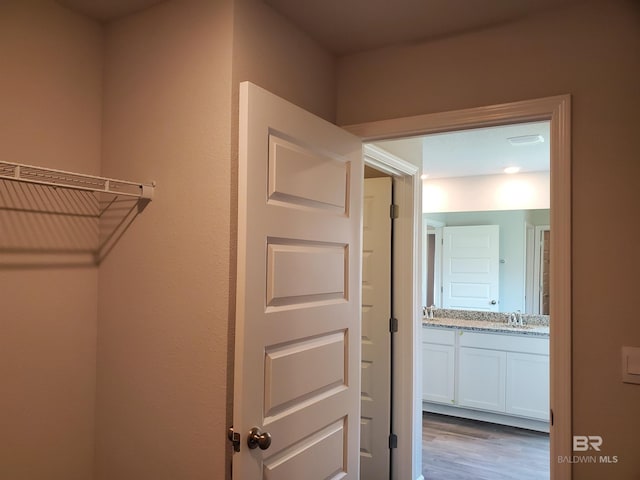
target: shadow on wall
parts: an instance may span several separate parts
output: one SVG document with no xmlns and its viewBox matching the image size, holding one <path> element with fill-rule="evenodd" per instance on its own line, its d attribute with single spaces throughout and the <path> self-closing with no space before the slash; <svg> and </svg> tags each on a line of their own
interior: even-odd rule
<svg viewBox="0 0 640 480">
<path fill-rule="evenodd" d="M 4 179 L 0 179 L 0 270 L 40 268 L 63 268 L 92 267 L 100 264 L 106 257 L 136 218 L 148 204 L 148 200 L 135 198 L 109 193 L 39 185 Z"/>
</svg>

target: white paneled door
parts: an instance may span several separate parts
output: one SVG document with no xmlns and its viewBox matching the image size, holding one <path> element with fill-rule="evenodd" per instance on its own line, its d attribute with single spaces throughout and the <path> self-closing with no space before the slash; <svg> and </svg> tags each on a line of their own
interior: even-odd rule
<svg viewBox="0 0 640 480">
<path fill-rule="evenodd" d="M 499 225 L 484 225 L 482 226 L 456 226 L 443 228 L 443 307 L 457 309 L 499 311 Z"/>
<path fill-rule="evenodd" d="M 391 227 L 390 206 L 392 202 L 392 179 L 388 177 L 364 179 L 362 279 L 362 356 L 360 474 L 361 480 L 389 480 L 390 452 L 389 448 L 391 387 L 390 382 L 391 361 L 389 320 L 391 316 Z"/>
<path fill-rule="evenodd" d="M 363 168 L 361 143 L 359 139 L 246 81 L 240 88 L 239 201 L 235 366 L 233 429 L 239 436 L 239 451 L 233 454 L 233 480 L 359 479 L 361 293 L 361 212 Z"/>
</svg>

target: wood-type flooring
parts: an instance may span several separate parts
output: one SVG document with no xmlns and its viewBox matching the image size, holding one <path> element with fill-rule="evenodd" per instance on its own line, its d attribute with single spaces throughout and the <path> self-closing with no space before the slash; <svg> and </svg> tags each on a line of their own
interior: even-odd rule
<svg viewBox="0 0 640 480">
<path fill-rule="evenodd" d="M 423 417 L 423 439 L 422 443 L 423 461 L 423 475 L 426 480 L 548 480 L 550 475 L 549 470 L 549 434 L 495 424 L 428 413 L 424 412 Z"/>
</svg>

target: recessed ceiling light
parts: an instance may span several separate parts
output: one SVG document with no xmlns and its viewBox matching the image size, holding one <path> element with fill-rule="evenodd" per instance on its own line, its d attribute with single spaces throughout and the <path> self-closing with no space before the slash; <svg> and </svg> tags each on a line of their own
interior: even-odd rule
<svg viewBox="0 0 640 480">
<path fill-rule="evenodd" d="M 511 137 L 507 138 L 511 145 L 516 146 L 520 146 L 531 145 L 540 143 L 544 143 L 544 137 L 538 133 L 534 135 L 527 135 Z"/>
<path fill-rule="evenodd" d="M 428 174 L 422 174 L 420 178 L 423 180 L 426 180 L 428 178 Z"/>
<path fill-rule="evenodd" d="M 509 174 L 514 174 L 519 172 L 520 171 L 520 167 L 514 166 L 510 166 L 512 167 L 507 167 L 504 169 L 504 173 Z"/>
</svg>

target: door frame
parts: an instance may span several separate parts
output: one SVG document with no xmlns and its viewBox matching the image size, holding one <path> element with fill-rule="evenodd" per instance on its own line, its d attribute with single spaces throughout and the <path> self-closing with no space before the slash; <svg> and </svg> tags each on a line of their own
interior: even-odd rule
<svg viewBox="0 0 640 480">
<path fill-rule="evenodd" d="M 550 121 L 550 146 L 551 248 L 554 258 L 550 268 L 551 312 L 550 333 L 550 404 L 552 423 L 550 427 L 550 467 L 551 479 L 571 478 L 572 466 L 570 462 L 560 463 L 552 460 L 572 456 L 572 350 L 571 207 L 571 95 L 561 95 L 551 97 L 487 106 L 356 124 L 342 127 L 361 138 L 363 142 L 369 142 L 466 129 L 535 121 Z M 421 366 L 418 362 L 418 334 L 411 341 L 404 343 L 403 355 L 415 363 L 408 370 L 414 378 L 398 377 L 396 385 L 399 401 L 395 403 L 407 418 L 398 424 L 399 443 L 409 435 L 400 428 L 413 429 L 412 443 L 411 475 L 393 477 L 417 479 L 421 478 L 421 440 L 415 438 L 416 424 L 421 423 L 421 411 L 415 408 L 420 390 L 415 388 L 419 382 Z M 407 263 L 413 265 L 412 275 L 417 282 L 421 276 L 413 271 L 421 267 L 420 252 L 415 247 L 418 243 L 414 237 L 414 248 L 406 248 Z M 421 297 L 415 294 L 413 308 L 415 318 L 412 326 L 416 331 L 420 323 L 418 302 Z M 413 203 L 421 196 L 417 177 Z M 403 385 L 402 381 L 408 382 L 412 386 Z M 414 235 L 423 229 L 416 228 Z M 412 395 L 405 398 L 402 394 Z"/>
<path fill-rule="evenodd" d="M 438 306 L 442 306 L 442 230 L 446 226 L 445 222 L 428 219 L 422 213 L 423 230 L 423 234 L 421 239 L 422 243 L 422 261 L 423 297 L 423 307 L 429 307 L 427 300 L 428 295 L 426 290 L 427 282 L 428 259 L 427 258 L 428 254 L 427 235 L 431 234 L 435 235 L 435 240 L 434 263 L 433 267 L 434 273 L 434 280 L 433 305 Z"/>
<path fill-rule="evenodd" d="M 420 168 L 372 145 L 365 144 L 363 150 L 364 164 L 391 176 L 393 180 L 393 201 L 398 207 L 399 216 L 394 220 L 392 252 L 392 316 L 398 319 L 398 330 L 395 334 L 392 364 L 392 405 L 400 407 L 392 409 L 391 418 L 394 432 L 398 437 L 397 448 L 390 450 L 392 479 L 421 479 L 421 459 L 422 437 L 421 414 L 422 402 L 420 394 L 421 388 L 421 370 L 416 370 L 421 364 L 421 315 L 419 311 L 421 275 L 419 264 L 421 256 L 421 246 L 420 239 L 422 210 Z"/>
<path fill-rule="evenodd" d="M 536 303 L 536 307 L 533 309 L 534 313 L 540 314 L 542 301 L 541 297 L 542 291 L 541 284 L 542 266 L 543 254 L 542 249 L 544 245 L 544 241 L 543 236 L 545 231 L 550 231 L 550 225 L 538 225 L 534 227 L 534 252 L 533 269 L 534 273 L 533 288 L 533 298 Z"/>
</svg>

